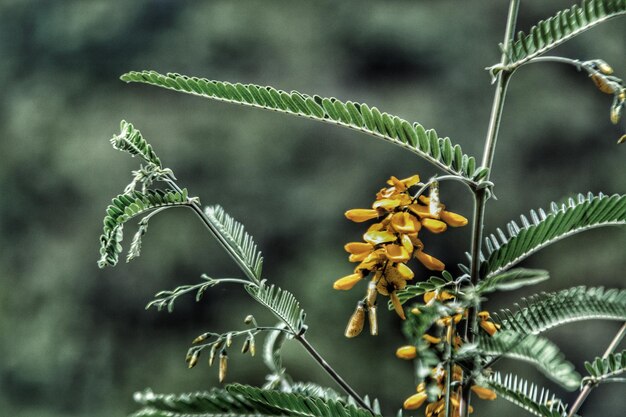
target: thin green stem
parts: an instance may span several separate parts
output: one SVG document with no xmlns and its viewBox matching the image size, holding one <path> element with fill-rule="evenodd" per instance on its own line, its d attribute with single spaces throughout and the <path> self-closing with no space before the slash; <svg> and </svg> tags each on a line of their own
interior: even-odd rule
<svg viewBox="0 0 626 417">
<path fill-rule="evenodd" d="M 452 349 L 451 345 L 454 332 L 453 329 L 455 325 L 452 319 L 447 329 L 446 334 L 445 354 L 446 364 L 446 379 L 445 384 L 446 388 L 445 395 L 445 417 L 450 417 L 451 413 L 450 400 L 451 396 L 450 393 L 452 378 L 452 362 L 451 353 Z"/>
<path fill-rule="evenodd" d="M 498 73 L 496 86 L 485 144 L 482 162 L 482 166 L 490 169 L 485 179 L 489 180 L 490 172 L 492 167 L 507 87 L 512 72 L 503 70 Z M 477 189 L 475 193 L 472 226 L 471 251 L 471 263 L 470 280 L 475 286 L 480 278 L 481 245 L 483 234 L 483 228 L 486 202 L 488 194 L 486 189 Z M 520 0 L 510 0 L 503 45 L 508 45 L 513 36 L 515 30 Z M 474 343 L 477 327 L 477 314 L 480 308 L 480 300 L 476 300 L 473 306 L 468 309 L 468 318 L 464 332 L 464 338 L 469 343 Z M 471 374 L 462 389 L 459 414 L 464 417 L 469 416 L 469 412 L 471 397 Z M 504 50 L 501 57 L 501 63 L 504 67 L 508 62 L 508 51 Z"/>
<path fill-rule="evenodd" d="M 580 71 L 583 63 L 582 61 L 564 57 L 556 56 L 542 56 L 536 57 L 531 59 L 522 65 L 532 64 L 530 63 L 551 62 L 565 64 L 574 66 Z"/>
<path fill-rule="evenodd" d="M 590 381 L 584 385 L 584 387 L 576 399 L 569 412 L 567 417 L 573 417 L 582 405 L 589 395 L 596 384 Z M 617 347 L 626 334 L 626 322 L 625 322 L 614 337 L 607 348 L 602 357 L 604 359 L 608 357 Z"/>
</svg>

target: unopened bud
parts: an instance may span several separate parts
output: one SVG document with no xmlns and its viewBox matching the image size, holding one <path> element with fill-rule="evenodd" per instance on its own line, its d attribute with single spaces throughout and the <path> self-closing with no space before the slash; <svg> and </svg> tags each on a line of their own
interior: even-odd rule
<svg viewBox="0 0 626 417">
<path fill-rule="evenodd" d="M 244 341 L 241 352 L 245 354 L 246 353 L 249 351 L 250 345 L 250 339 L 248 338 Z"/>
<path fill-rule="evenodd" d="M 608 94 L 614 94 L 617 90 L 617 83 L 611 81 L 607 79 L 607 77 L 599 73 L 594 73 L 590 75 L 592 80 L 598 89 L 602 92 Z"/>
<path fill-rule="evenodd" d="M 196 344 L 202 342 L 207 339 L 209 335 L 208 336 L 207 332 L 196 337 L 192 342 L 192 344 Z"/>
<path fill-rule="evenodd" d="M 244 320 L 244 324 L 256 324 L 256 323 L 255 319 L 253 315 L 247 315 Z"/>
<path fill-rule="evenodd" d="M 230 347 L 232 344 L 232 333 L 228 333 L 226 337 L 226 347 Z"/>
<path fill-rule="evenodd" d="M 363 329 L 365 318 L 365 308 L 363 302 L 359 302 L 354 312 L 350 318 L 347 326 L 345 332 L 345 337 L 350 338 L 356 337 L 360 334 Z"/>
<path fill-rule="evenodd" d="M 368 307 L 374 306 L 375 305 L 378 292 L 376 286 L 376 282 L 374 281 L 370 281 L 368 285 L 366 300 Z"/>
<path fill-rule="evenodd" d="M 225 377 L 226 377 L 227 369 L 228 356 L 226 351 L 222 350 L 220 353 L 219 370 L 219 381 L 220 383 L 224 381 Z"/>
<path fill-rule="evenodd" d="M 200 350 L 195 350 L 197 351 L 194 351 L 189 360 L 188 368 L 190 369 L 194 367 L 197 363 L 199 358 L 200 352 Z"/>
<path fill-rule="evenodd" d="M 373 336 L 379 335 L 378 334 L 377 309 L 377 308 L 374 304 L 368 307 L 368 314 L 370 330 L 370 334 Z"/>
<path fill-rule="evenodd" d="M 594 61 L 594 62 L 600 72 L 606 75 L 611 75 L 613 72 L 613 68 L 603 60 L 599 59 L 598 59 Z"/>
</svg>

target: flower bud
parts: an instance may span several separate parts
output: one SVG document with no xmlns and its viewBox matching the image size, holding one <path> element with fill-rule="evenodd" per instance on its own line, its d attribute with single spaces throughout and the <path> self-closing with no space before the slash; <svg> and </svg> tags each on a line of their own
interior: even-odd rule
<svg viewBox="0 0 626 417">
<path fill-rule="evenodd" d="M 209 335 L 208 336 L 207 332 L 196 337 L 192 342 L 192 344 L 196 344 L 202 342 L 207 339 Z"/>
<path fill-rule="evenodd" d="M 363 329 L 365 318 L 365 308 L 363 302 L 359 302 L 354 312 L 350 318 L 347 326 L 345 332 L 345 337 L 350 338 L 356 337 L 360 334 Z"/>
<path fill-rule="evenodd" d="M 354 285 L 360 281 L 364 276 L 360 273 L 354 273 L 341 278 L 334 282 L 333 287 L 336 290 L 349 290 L 354 287 Z"/>
<path fill-rule="evenodd" d="M 190 369 L 194 367 L 197 363 L 199 358 L 200 352 L 200 350 L 195 350 L 197 351 L 194 351 L 189 360 L 188 368 Z"/>
<path fill-rule="evenodd" d="M 226 377 L 228 360 L 228 356 L 226 351 L 222 350 L 220 353 L 219 358 L 220 359 L 219 364 L 219 382 L 222 383 Z"/>
</svg>

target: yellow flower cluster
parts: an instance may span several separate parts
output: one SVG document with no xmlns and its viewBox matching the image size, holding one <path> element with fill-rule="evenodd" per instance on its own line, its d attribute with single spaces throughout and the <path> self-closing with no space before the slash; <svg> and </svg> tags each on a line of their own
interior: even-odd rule
<svg viewBox="0 0 626 417">
<path fill-rule="evenodd" d="M 375 219 L 378 221 L 370 226 L 363 236 L 363 242 L 352 242 L 345 245 L 345 249 L 349 254 L 349 261 L 358 263 L 353 273 L 337 280 L 332 287 L 338 290 L 348 290 L 364 278 L 371 275 L 371 280 L 365 302 L 358 305 L 345 334 L 350 337 L 356 336 L 362 328 L 366 310 L 371 310 L 374 306 L 374 317 L 370 314 L 370 324 L 375 323 L 375 306 L 377 293 L 390 297 L 397 313 L 404 320 L 405 314 L 396 293 L 405 287 L 407 281 L 413 279 L 414 273 L 407 263 L 413 258 L 417 258 L 427 269 L 435 271 L 443 271 L 445 267 L 444 263 L 425 252 L 423 243 L 418 237 L 420 230 L 425 229 L 433 233 L 443 233 L 448 226 L 459 227 L 467 224 L 467 218 L 445 210 L 445 206 L 439 202 L 438 184 L 434 183 L 430 188 L 430 196 L 413 197 L 409 192 L 410 188 L 421 184 L 418 174 L 401 180 L 393 176 L 386 183 L 390 186 L 379 190 L 371 209 L 350 209 L 344 214 L 348 219 L 360 223 Z"/>
</svg>

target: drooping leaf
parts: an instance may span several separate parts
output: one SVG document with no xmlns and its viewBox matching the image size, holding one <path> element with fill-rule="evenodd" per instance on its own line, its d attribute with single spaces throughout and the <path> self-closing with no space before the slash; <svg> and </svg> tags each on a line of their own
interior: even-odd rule
<svg viewBox="0 0 626 417">
<path fill-rule="evenodd" d="M 459 145 L 453 145 L 448 138 L 440 138 L 434 130 L 426 130 L 418 123 L 411 123 L 396 116 L 381 112 L 377 108 L 354 102 L 343 102 L 334 98 L 324 98 L 316 95 L 312 96 L 294 91 L 288 92 L 264 86 L 216 81 L 171 73 L 164 75 L 154 71 L 128 72 L 120 77 L 123 81 L 144 83 L 181 92 L 200 96 L 218 101 L 233 103 L 295 115 L 353 129 L 381 139 L 421 156 L 445 172 L 460 175 L 474 182 L 475 158 L 464 155 Z M 482 175 L 483 171 L 475 172 Z"/>
<path fill-rule="evenodd" d="M 592 362 L 585 362 L 585 367 L 589 375 L 583 379 L 583 383 L 588 383 L 595 384 L 603 382 L 611 382 L 613 381 L 626 382 L 623 378 L 619 379 L 615 378 L 626 372 L 626 350 L 622 351 L 622 352 L 609 354 L 606 358 L 596 357 Z"/>
<path fill-rule="evenodd" d="M 572 322 L 593 319 L 602 319 L 626 321 L 626 290 L 611 289 L 607 290 L 601 287 L 591 288 L 581 286 L 550 293 L 543 293 L 522 299 L 520 303 L 522 307 L 514 313 L 509 310 L 503 310 L 499 313 L 494 314 L 494 318 L 501 324 L 503 330 L 512 330 L 521 334 L 538 334 L 551 328 L 564 324 Z"/>
<path fill-rule="evenodd" d="M 476 288 L 476 292 L 479 294 L 483 294 L 499 290 L 502 291 L 514 290 L 524 286 L 533 285 L 548 279 L 549 275 L 548 271 L 536 269 L 531 269 L 517 268 L 491 276 L 479 282 Z"/>
<path fill-rule="evenodd" d="M 274 285 L 268 286 L 263 279 L 258 285 L 249 284 L 244 287 L 249 294 L 256 300 L 267 308 L 286 325 L 293 334 L 301 334 L 306 330 L 306 326 L 304 322 L 306 314 L 301 308 L 298 301 L 291 293 L 280 288 Z"/>
<path fill-rule="evenodd" d="M 222 207 L 216 205 L 205 208 L 205 213 L 208 219 L 223 239 L 224 241 L 243 262 L 248 271 L 248 275 L 255 277 L 257 282 L 261 280 L 263 258 L 261 253 L 258 249 L 251 235 L 246 232 L 243 225 L 226 213 Z"/>
<path fill-rule="evenodd" d="M 267 405 L 282 410 L 288 415 L 303 417 L 370 417 L 373 415 L 369 411 L 334 400 L 317 397 L 309 397 L 293 393 L 287 393 L 269 390 L 264 390 L 254 387 L 234 384 L 227 387 L 228 392 L 234 395 L 241 395 L 247 400 L 255 403 Z"/>
<path fill-rule="evenodd" d="M 554 16 L 539 22 L 529 30 L 529 33 L 519 32 L 516 38 L 506 45 L 505 49 L 509 54 L 509 63 L 506 68 L 511 70 L 550 50 L 583 32 L 609 19 L 626 13 L 626 0 L 583 0 L 580 5 L 575 5 L 568 9 L 557 12 Z"/>
<path fill-rule="evenodd" d="M 144 193 L 137 191 L 119 195 L 113 199 L 111 204 L 107 207 L 104 219 L 103 233 L 100 239 L 101 244 L 100 251 L 101 257 L 98 263 L 100 268 L 107 266 L 114 266 L 118 261 L 122 249 L 121 244 L 123 237 L 123 224 L 134 217 L 145 213 L 154 209 L 181 206 L 187 206 L 197 199 L 188 198 L 186 188 L 180 192 L 168 190 L 148 190 Z"/>
<path fill-rule="evenodd" d="M 511 331 L 501 331 L 491 336 L 481 334 L 478 340 L 478 347 L 481 353 L 487 356 L 487 360 L 500 357 L 510 358 L 531 363 L 547 376 L 564 387 L 570 390 L 576 389 L 580 385 L 581 377 L 576 371 L 573 364 L 566 359 L 557 346 L 548 339 L 538 336 L 521 334 Z"/>
<path fill-rule="evenodd" d="M 121 151 L 127 152 L 133 156 L 137 156 L 145 160 L 146 162 L 151 163 L 162 169 L 161 161 L 153 150 L 151 145 L 144 139 L 139 130 L 135 129 L 133 125 L 125 121 L 121 121 L 121 133 L 112 137 L 110 141 L 114 148 Z"/>
<path fill-rule="evenodd" d="M 488 256 L 481 264 L 481 279 L 487 279 L 508 269 L 539 250 L 562 239 L 587 230 L 604 226 L 626 225 L 626 195 L 618 195 L 608 196 L 600 194 L 596 196 L 590 194 L 586 196 L 579 195 L 577 200 L 571 199 L 560 207 L 553 203 L 551 209 L 548 214 L 543 210 L 531 211 L 530 220 L 525 216 L 521 216 L 521 227 L 515 222 L 511 222 L 507 225 L 508 235 L 498 228 L 497 234 L 492 234 L 485 239 Z"/>
<path fill-rule="evenodd" d="M 514 375 L 508 373 L 503 379 L 500 373 L 496 373 L 485 381 L 500 397 L 505 399 L 533 414 L 540 417 L 563 417 L 568 406 L 557 398 L 546 389 L 540 388 L 536 385 Z"/>
</svg>

